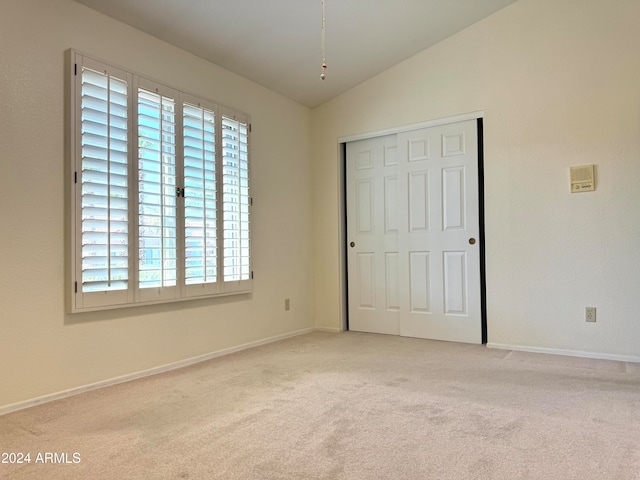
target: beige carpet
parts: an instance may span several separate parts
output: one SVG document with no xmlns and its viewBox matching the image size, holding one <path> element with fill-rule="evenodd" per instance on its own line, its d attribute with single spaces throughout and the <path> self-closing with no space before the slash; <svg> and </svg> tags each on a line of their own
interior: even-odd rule
<svg viewBox="0 0 640 480">
<path fill-rule="evenodd" d="M 640 365 L 617 362 L 493 350 L 484 347 L 357 333 L 313 333 L 213 360 L 184 369 L 99 390 L 0 417 L 0 452 L 31 452 L 32 463 L 19 465 L 0 464 L 0 478 L 7 479 L 414 479 L 592 479 L 605 480 L 640 479 Z M 68 453 L 67 464 L 34 463 L 38 453 Z"/>
</svg>

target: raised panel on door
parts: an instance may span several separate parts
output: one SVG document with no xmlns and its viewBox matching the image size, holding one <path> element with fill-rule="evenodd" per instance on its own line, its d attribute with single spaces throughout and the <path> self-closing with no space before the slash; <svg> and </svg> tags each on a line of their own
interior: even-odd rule
<svg viewBox="0 0 640 480">
<path fill-rule="evenodd" d="M 400 308 L 399 277 L 398 279 L 399 269 L 399 257 L 397 252 L 385 252 L 385 271 L 386 307 L 387 311 L 399 312 Z"/>
<path fill-rule="evenodd" d="M 419 314 L 431 314 L 431 285 L 430 252 L 409 252 L 409 312 Z"/>
<path fill-rule="evenodd" d="M 466 210 L 467 206 L 465 197 L 466 193 L 465 188 L 465 169 L 464 166 L 442 168 L 442 206 L 443 230 L 446 231 L 456 229 L 466 229 Z"/>
<path fill-rule="evenodd" d="M 445 251 L 443 254 L 443 277 L 444 299 L 444 315 L 466 315 L 468 311 L 467 286 L 467 253 L 463 251 L 459 252 Z"/>
<path fill-rule="evenodd" d="M 430 191 L 429 180 L 429 171 L 418 171 L 409 173 L 408 182 L 408 207 L 409 223 L 408 228 L 410 232 L 425 232 L 429 231 L 430 225 L 430 202 L 429 195 Z"/>
<path fill-rule="evenodd" d="M 385 233 L 390 234 L 397 235 L 398 231 L 398 213 L 397 209 L 398 195 L 398 180 L 396 175 L 391 176 L 384 177 L 384 219 Z"/>
<path fill-rule="evenodd" d="M 355 273 L 357 275 L 357 279 L 359 286 L 357 299 L 358 309 L 375 309 L 375 300 L 376 294 L 375 289 L 376 285 L 375 270 L 375 254 L 372 252 L 359 252 L 356 256 L 357 269 Z"/>
<path fill-rule="evenodd" d="M 374 192 L 375 188 L 373 184 L 375 179 L 363 179 L 356 183 L 357 196 L 356 197 L 356 207 L 355 211 L 356 215 L 356 226 L 358 235 L 374 234 L 374 214 L 375 204 Z"/>
</svg>

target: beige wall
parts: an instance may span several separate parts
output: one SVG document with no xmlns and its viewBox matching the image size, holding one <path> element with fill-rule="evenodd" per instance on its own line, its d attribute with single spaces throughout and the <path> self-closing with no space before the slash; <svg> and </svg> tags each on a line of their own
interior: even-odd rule
<svg viewBox="0 0 640 480">
<path fill-rule="evenodd" d="M 0 197 L 0 251 L 2 270 L 0 277 L 0 407 L 159 366 L 251 342 L 313 327 L 311 240 L 311 207 L 309 110 L 259 86 L 69 0 L 2 0 L 0 27 Z M 253 298 L 231 298 L 73 315 L 65 314 L 64 299 L 64 106 L 64 53 L 71 47 L 92 56 L 249 113 L 253 124 L 253 254 L 255 277 Z M 284 298 L 291 298 L 291 311 L 284 312 Z"/>
<path fill-rule="evenodd" d="M 364 83 L 312 112 L 313 180 L 315 280 L 315 315 L 318 326 L 336 327 L 340 325 L 339 163 L 337 156 L 337 138 L 477 111 L 484 111 L 485 138 L 486 236 L 488 327 L 490 344 L 537 347 L 640 357 L 640 103 L 640 0 L 522 0 Z M 598 185 L 595 193 L 569 194 L 569 165 L 597 164 Z M 597 306 L 597 324 L 584 323 L 584 306 Z"/>
</svg>

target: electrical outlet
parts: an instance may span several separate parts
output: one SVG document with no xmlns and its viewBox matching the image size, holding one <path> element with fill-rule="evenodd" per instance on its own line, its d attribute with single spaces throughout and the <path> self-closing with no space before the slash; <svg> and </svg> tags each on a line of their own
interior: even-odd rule
<svg viewBox="0 0 640 480">
<path fill-rule="evenodd" d="M 286 298 L 284 302 L 284 307 L 285 311 L 289 311 L 290 309 L 290 299 Z"/>
<path fill-rule="evenodd" d="M 596 322 L 596 307 L 585 307 L 585 321 L 588 322 Z"/>
</svg>

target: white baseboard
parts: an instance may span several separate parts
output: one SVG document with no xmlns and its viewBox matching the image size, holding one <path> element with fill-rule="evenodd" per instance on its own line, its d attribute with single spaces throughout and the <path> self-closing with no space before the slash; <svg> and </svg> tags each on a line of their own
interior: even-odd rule
<svg viewBox="0 0 640 480">
<path fill-rule="evenodd" d="M 561 349 L 538 347 L 492 343 L 488 343 L 485 345 L 489 348 L 519 351 L 560 355 L 587 358 L 607 360 L 634 363 L 640 363 L 640 357 L 591 352 L 567 350 L 565 349 Z"/>
<path fill-rule="evenodd" d="M 338 327 L 335 328 L 331 327 L 317 327 L 316 326 L 315 331 L 333 333 L 341 333 L 342 331 L 342 329 Z"/>
<path fill-rule="evenodd" d="M 4 406 L 0 406 L 0 416 L 13 412 L 46 403 L 94 390 L 174 370 L 192 365 L 218 357 L 238 352 L 244 350 L 275 342 L 289 338 L 324 329 L 308 328 L 252 342 L 179 361 L 146 370 L 109 379 L 47 395 L 28 400 L 15 403 Z"/>
</svg>

